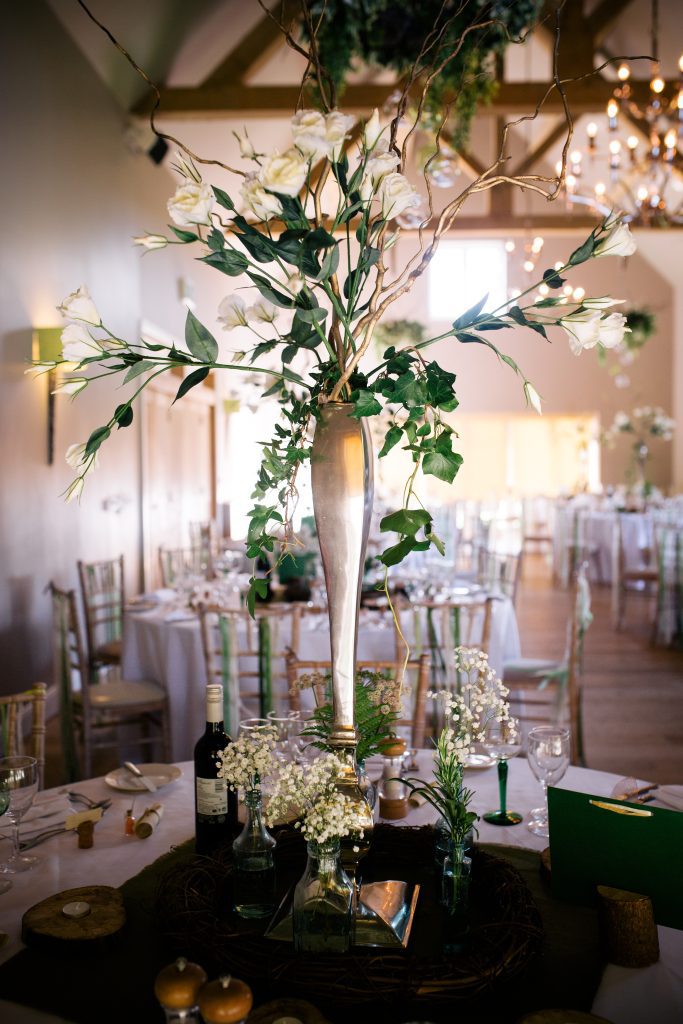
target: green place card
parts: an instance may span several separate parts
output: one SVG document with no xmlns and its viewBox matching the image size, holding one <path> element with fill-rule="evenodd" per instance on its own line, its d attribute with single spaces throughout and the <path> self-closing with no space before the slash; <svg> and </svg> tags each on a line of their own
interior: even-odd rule
<svg viewBox="0 0 683 1024">
<path fill-rule="evenodd" d="M 680 880 L 683 839 L 683 813 L 675 811 L 551 787 L 548 791 L 552 889 L 561 898 L 574 902 L 588 904 L 596 902 L 596 885 L 605 885 L 647 895 L 652 899 L 656 921 L 660 924 L 683 929 L 683 887 Z"/>
</svg>

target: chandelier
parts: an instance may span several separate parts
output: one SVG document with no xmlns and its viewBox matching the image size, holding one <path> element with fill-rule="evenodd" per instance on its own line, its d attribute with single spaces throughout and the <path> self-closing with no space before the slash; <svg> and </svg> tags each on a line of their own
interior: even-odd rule
<svg viewBox="0 0 683 1024">
<path fill-rule="evenodd" d="M 683 137 L 683 54 L 679 60 L 677 81 L 667 83 L 661 74 L 658 41 L 659 31 L 658 0 L 652 0 L 652 63 L 648 95 L 645 103 L 638 104 L 630 82 L 631 70 L 626 62 L 621 63 L 617 70 L 618 81 L 606 109 L 606 124 L 602 129 L 596 120 L 587 124 L 585 147 L 571 151 L 568 158 L 565 186 L 568 203 L 585 205 L 604 215 L 614 208 L 622 211 L 626 220 L 641 226 L 660 227 L 683 224 L 683 162 L 677 146 Z"/>
</svg>

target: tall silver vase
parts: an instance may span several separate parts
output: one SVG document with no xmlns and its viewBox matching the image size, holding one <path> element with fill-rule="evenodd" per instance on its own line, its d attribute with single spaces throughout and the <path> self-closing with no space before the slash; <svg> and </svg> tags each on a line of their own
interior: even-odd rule
<svg viewBox="0 0 683 1024">
<path fill-rule="evenodd" d="M 313 505 L 327 591 L 330 628 L 332 674 L 333 724 L 330 741 L 345 765 L 336 785 L 356 803 L 356 813 L 364 835 L 357 834 L 342 843 L 342 860 L 347 871 L 355 875 L 359 859 L 368 851 L 373 824 L 372 812 L 359 787 L 356 772 L 355 752 L 357 737 L 354 717 L 355 691 L 355 671 L 361 589 L 373 498 L 373 464 L 370 434 L 366 421 L 351 418 L 352 405 L 347 403 L 329 403 L 322 407 L 321 419 L 317 423 L 311 456 Z"/>
</svg>

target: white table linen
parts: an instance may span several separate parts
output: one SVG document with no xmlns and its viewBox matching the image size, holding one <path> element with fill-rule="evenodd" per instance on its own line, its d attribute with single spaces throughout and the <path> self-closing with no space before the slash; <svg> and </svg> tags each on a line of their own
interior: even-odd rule
<svg viewBox="0 0 683 1024">
<path fill-rule="evenodd" d="M 96 827 L 94 848 L 79 851 L 74 833 L 56 837 L 36 849 L 42 860 L 35 870 L 13 877 L 14 887 L 0 898 L 0 927 L 10 938 L 0 952 L 1 963 L 21 949 L 21 916 L 31 905 L 60 890 L 87 884 L 118 886 L 193 833 L 193 768 L 189 762 L 181 764 L 182 777 L 154 795 L 164 806 L 164 817 L 158 829 L 145 841 L 123 835 L 124 814 L 133 796 L 112 790 L 99 778 L 80 783 L 74 788 L 96 800 L 112 796 L 113 804 Z M 679 1024 L 683 1017 L 683 931 L 659 927 L 661 961 L 647 968 L 638 970 L 607 966 L 592 1009 L 615 1024 L 640 1024 L 649 1020 L 662 1024 Z M 509 762 L 508 807 L 524 814 L 527 820 L 530 809 L 540 803 L 540 787 L 522 757 Z M 605 797 L 611 794 L 619 776 L 570 766 L 560 786 Z M 479 841 L 542 850 L 548 841 L 532 835 L 524 824 L 503 829 L 481 821 Z M 480 813 L 498 807 L 498 788 L 496 768 L 466 771 L 466 784 L 474 790 L 473 809 Z M 436 815 L 428 805 L 411 810 L 402 824 L 413 826 L 434 821 Z M 427 751 L 419 752 L 420 770 L 416 773 L 428 777 L 432 754 Z M 154 801 L 142 795 L 136 797 L 136 813 L 141 813 L 145 805 Z M 0 842 L 0 856 L 8 854 L 8 844 Z"/>
<path fill-rule="evenodd" d="M 147 679 L 165 686 L 169 695 L 172 759 L 181 760 L 191 756 L 195 742 L 204 729 L 204 710 L 203 695 L 206 679 L 199 620 L 189 609 L 183 612 L 183 618 L 171 617 L 171 607 L 162 605 L 144 612 L 128 612 L 125 617 L 122 662 L 122 676 L 128 680 Z M 491 666 L 502 676 L 503 662 L 520 658 L 520 638 L 514 608 L 508 597 L 494 600 L 489 654 Z M 387 624 L 383 629 L 372 612 L 362 611 L 357 658 L 361 661 L 394 659 L 394 631 Z M 328 618 L 324 615 L 305 615 L 301 622 L 298 656 L 307 660 L 330 661 Z M 281 649 L 288 641 L 288 623 L 273 624 L 272 650 Z M 402 612 L 401 621 L 409 643 L 413 638 L 412 611 Z M 274 659 L 274 670 L 284 671 L 283 659 Z M 274 693 L 279 686 L 283 692 L 284 683 L 274 682 Z M 423 630 L 422 643 L 426 649 L 427 637 Z"/>
</svg>

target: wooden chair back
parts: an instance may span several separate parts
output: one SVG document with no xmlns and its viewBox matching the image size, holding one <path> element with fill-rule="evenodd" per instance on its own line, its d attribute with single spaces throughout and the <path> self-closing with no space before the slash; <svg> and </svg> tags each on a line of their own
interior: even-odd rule
<svg viewBox="0 0 683 1024">
<path fill-rule="evenodd" d="M 411 746 L 418 748 L 424 747 L 426 732 L 426 699 L 430 678 L 430 662 L 429 655 L 423 653 L 419 658 L 408 662 L 388 660 L 372 661 L 357 661 L 356 670 L 366 669 L 370 671 L 389 672 L 397 678 L 404 673 L 414 675 L 412 713 L 410 717 L 401 719 L 395 724 L 404 727 L 409 727 L 411 731 Z M 300 660 L 292 650 L 286 656 L 287 675 L 289 688 L 290 710 L 301 711 L 301 692 L 298 686 L 298 681 L 302 674 L 318 674 L 322 677 L 331 672 L 331 663 L 327 661 Z M 316 706 L 324 703 L 327 698 L 325 684 L 321 683 L 314 687 Z"/>
<path fill-rule="evenodd" d="M 500 594 L 511 599 L 514 607 L 516 602 L 522 568 L 522 552 L 508 553 L 502 553 L 486 549 L 479 551 L 477 578 L 479 583 L 485 587 L 490 594 Z"/>
<path fill-rule="evenodd" d="M 43 683 L 36 683 L 30 690 L 0 697 L 0 740 L 2 756 L 28 755 L 35 758 L 38 763 L 39 789 L 43 789 L 45 760 L 45 706 L 47 686 Z M 26 718 L 29 714 L 31 719 L 30 732 L 30 743 L 26 744 Z"/>
<path fill-rule="evenodd" d="M 444 602 L 416 601 L 411 606 L 420 618 L 421 649 L 429 652 L 432 680 L 434 687 L 456 686 L 456 673 L 454 665 L 454 649 L 459 646 L 480 649 L 489 654 L 494 597 L 483 595 L 471 598 Z"/>
<path fill-rule="evenodd" d="M 640 522 L 627 513 L 617 513 L 613 542 L 612 575 L 612 607 L 614 624 L 618 630 L 622 630 L 625 622 L 627 594 L 638 585 L 648 593 L 650 600 L 649 619 L 651 644 L 655 645 L 657 638 L 657 611 L 660 598 L 659 537 L 653 519 L 644 516 Z M 645 543 L 639 542 L 633 551 L 627 551 L 624 535 L 624 521 L 627 516 L 629 524 L 634 525 L 643 536 Z"/>
<path fill-rule="evenodd" d="M 203 557 L 201 546 L 173 549 L 161 546 L 159 550 L 159 563 L 162 583 L 162 587 L 173 587 L 185 576 L 190 574 L 206 579 L 209 567 L 206 556 Z"/>
<path fill-rule="evenodd" d="M 115 559 L 88 563 L 78 560 L 78 570 L 83 606 L 88 652 L 91 665 L 116 662 L 120 661 L 120 651 L 118 655 L 112 646 L 121 641 L 123 624 L 124 592 L 124 561 L 122 555 Z M 106 653 L 111 647 L 111 654 Z"/>
</svg>

